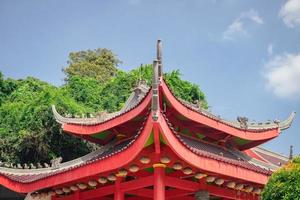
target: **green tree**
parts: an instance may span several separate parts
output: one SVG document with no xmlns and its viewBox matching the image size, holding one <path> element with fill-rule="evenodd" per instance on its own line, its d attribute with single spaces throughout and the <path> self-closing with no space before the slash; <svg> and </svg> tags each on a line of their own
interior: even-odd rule
<svg viewBox="0 0 300 200">
<path fill-rule="evenodd" d="M 5 98 L 12 93 L 13 90 L 16 89 L 17 85 L 17 81 L 13 80 L 14 79 L 10 79 L 10 78 L 5 80 L 1 71 L 0 72 L 0 105 L 1 105 Z"/>
<path fill-rule="evenodd" d="M 37 162 L 48 161 L 54 157 L 61 156 L 66 160 L 72 159 L 89 152 L 92 148 L 89 144 L 71 136 L 60 132 L 60 128 L 53 118 L 51 107 L 52 104 L 57 105 L 59 110 L 63 113 L 82 114 L 92 111 L 78 103 L 63 90 L 34 78 L 30 77 L 19 81 L 18 86 L 5 100 L 0 107 L 0 160 L 12 162 Z M 74 146 L 79 147 L 74 149 Z"/>
<path fill-rule="evenodd" d="M 100 83 L 105 83 L 109 80 L 116 74 L 117 70 L 117 66 L 120 62 L 116 57 L 110 50 L 98 48 L 99 49 L 85 51 L 73 52 L 69 54 L 69 58 L 68 63 L 70 65 L 63 69 L 63 71 L 67 76 L 67 81 L 73 76 L 87 77 L 96 79 Z"/>
<path fill-rule="evenodd" d="M 262 199 L 265 200 L 299 200 L 300 198 L 300 157 L 296 157 L 286 165 L 277 171 L 273 173 L 264 189 L 263 193 L 262 194 Z"/>
<path fill-rule="evenodd" d="M 95 78 L 87 77 L 82 77 L 75 75 L 68 80 L 68 82 L 63 88 L 75 101 L 82 104 L 88 108 L 90 108 L 94 111 L 98 111 L 102 109 L 101 106 L 101 94 L 103 87 L 103 85 L 98 82 Z"/>
<path fill-rule="evenodd" d="M 181 98 L 189 102 L 196 103 L 200 103 L 202 108 L 208 109 L 208 105 L 204 94 L 200 89 L 198 85 L 192 83 L 181 79 L 179 70 L 175 70 L 170 73 L 166 73 L 165 75 L 165 79 L 168 85 L 176 96 Z"/>
</svg>

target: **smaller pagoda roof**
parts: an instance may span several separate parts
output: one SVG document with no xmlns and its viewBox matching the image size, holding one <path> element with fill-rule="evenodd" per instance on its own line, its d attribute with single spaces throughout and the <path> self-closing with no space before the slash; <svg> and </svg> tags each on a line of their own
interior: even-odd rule
<svg viewBox="0 0 300 200">
<path fill-rule="evenodd" d="M 289 162 L 289 158 L 285 156 L 268 150 L 262 147 L 255 147 L 251 149 L 245 151 L 246 154 L 259 160 L 274 166 L 279 167 Z"/>
<path fill-rule="evenodd" d="M 66 124 L 89 125 L 95 125 L 100 124 L 113 119 L 126 113 L 138 106 L 145 98 L 149 92 L 150 88 L 147 84 L 147 83 L 143 81 L 139 81 L 137 87 L 135 87 L 127 100 L 124 105 L 119 111 L 111 113 L 107 113 L 105 112 L 99 113 L 94 117 L 75 118 L 71 117 L 65 117 L 59 114 L 57 110 L 56 109 L 55 105 L 52 105 L 52 111 L 57 122 L 61 124 Z"/>
<path fill-rule="evenodd" d="M 0 167 L 0 174 L 14 181 L 21 183 L 29 183 L 62 173 L 96 162 L 112 156 L 128 148 L 134 141 L 134 139 L 123 141 L 123 142 L 116 145 L 112 146 L 112 144 L 108 144 L 100 149 L 96 151 L 90 153 L 84 156 L 71 161 L 62 163 L 56 167 L 52 167 L 37 169 L 16 169 L 12 168 Z"/>
</svg>

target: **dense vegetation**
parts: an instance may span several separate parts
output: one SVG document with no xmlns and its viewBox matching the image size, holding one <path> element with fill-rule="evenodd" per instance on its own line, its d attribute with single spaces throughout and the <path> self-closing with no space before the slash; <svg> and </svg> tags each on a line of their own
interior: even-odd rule
<svg viewBox="0 0 300 200">
<path fill-rule="evenodd" d="M 66 73 L 66 81 L 64 85 L 57 87 L 32 77 L 28 77 L 21 80 L 5 79 L 0 71 L 0 160 L 6 162 L 20 163 L 39 162 L 47 162 L 51 159 L 59 156 L 63 157 L 64 161 L 72 159 L 87 153 L 97 147 L 92 144 L 73 137 L 67 134 L 61 132 L 60 128 L 53 118 L 51 107 L 52 104 L 56 105 L 58 109 L 61 113 L 80 116 L 90 113 L 100 112 L 105 110 L 109 112 L 115 111 L 120 109 L 130 94 L 133 87 L 139 79 L 145 79 L 149 84 L 151 83 L 152 71 L 151 65 L 145 65 L 133 70 L 126 72 L 118 69 L 117 66 L 120 62 L 112 52 L 106 49 L 98 49 L 93 51 L 90 50 L 71 53 L 69 57 L 68 66 L 62 70 Z M 174 71 L 164 75 L 167 82 L 173 90 L 175 94 L 184 99 L 192 102 L 200 100 L 203 107 L 207 107 L 205 97 L 197 85 L 181 80 L 179 71 Z"/>
<path fill-rule="evenodd" d="M 266 186 L 262 194 L 262 199 L 265 200 L 296 200 L 300 199 L 300 157 L 296 157 L 289 163 L 274 173 L 273 173 Z"/>
</svg>

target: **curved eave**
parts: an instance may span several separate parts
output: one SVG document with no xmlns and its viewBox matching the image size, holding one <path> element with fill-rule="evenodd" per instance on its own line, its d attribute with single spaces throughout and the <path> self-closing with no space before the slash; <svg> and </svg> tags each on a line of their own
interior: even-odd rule
<svg viewBox="0 0 300 200">
<path fill-rule="evenodd" d="M 238 178 L 245 181 L 252 182 L 258 184 L 264 185 L 267 183 L 270 173 L 271 172 L 265 173 L 259 172 L 243 167 L 234 164 L 223 162 L 208 156 L 200 156 L 192 152 L 181 143 L 175 136 L 169 128 L 167 123 L 160 113 L 159 119 L 160 123 L 160 130 L 164 138 L 167 142 L 170 147 L 177 156 L 186 162 L 198 169 L 230 177 Z"/>
<path fill-rule="evenodd" d="M 66 124 L 89 125 L 95 125 L 106 122 L 127 112 L 131 110 L 140 104 L 145 98 L 149 93 L 150 89 L 146 84 L 139 84 L 133 91 L 125 103 L 121 110 L 111 113 L 102 113 L 102 115 L 96 117 L 82 118 L 62 117 L 57 111 L 55 105 L 52 105 L 52 110 L 54 117 L 58 123 L 62 124 Z"/>
<path fill-rule="evenodd" d="M 184 105 L 178 100 L 173 95 L 164 81 L 162 81 L 161 87 L 163 93 L 167 99 L 172 105 L 175 110 L 186 118 L 197 123 L 202 124 L 233 136 L 243 139 L 251 141 L 261 141 L 262 143 L 267 141 L 278 136 L 280 132 L 280 126 L 277 125 L 276 127 L 266 128 L 261 127 L 260 129 L 242 129 L 226 123 L 222 120 L 220 120 L 216 117 L 210 117 L 194 110 Z M 292 114 L 287 121 L 285 121 L 286 125 L 281 128 L 287 128 L 293 120 L 294 114 Z"/>
<path fill-rule="evenodd" d="M 117 169 L 127 164 L 135 159 L 138 154 L 142 151 L 151 132 L 152 126 L 152 118 L 149 116 L 143 130 L 140 135 L 131 146 L 113 156 L 88 164 L 60 173 L 31 182 L 27 183 L 23 183 L 12 180 L 3 175 L 0 174 L 0 184 L 7 188 L 19 193 L 26 193 L 46 188 L 52 187 L 74 181 L 86 178 L 86 177 L 95 176 L 99 174 L 107 172 L 112 170 Z"/>
<path fill-rule="evenodd" d="M 127 122 L 131 120 L 137 116 L 141 113 L 150 105 L 151 97 L 151 93 L 150 91 L 144 99 L 143 99 L 141 103 L 134 108 L 120 115 L 108 120 L 98 124 L 88 125 L 69 123 L 62 123 L 62 127 L 64 131 L 75 134 L 82 135 L 90 135 L 98 133 L 109 129 L 119 125 Z M 63 116 L 58 115 L 61 117 Z M 55 110 L 54 113 L 55 115 Z"/>
<path fill-rule="evenodd" d="M 296 115 L 296 112 L 295 111 L 291 113 L 289 117 L 285 120 L 279 123 L 279 126 L 280 130 L 284 130 L 288 129 L 291 125 Z"/>
</svg>

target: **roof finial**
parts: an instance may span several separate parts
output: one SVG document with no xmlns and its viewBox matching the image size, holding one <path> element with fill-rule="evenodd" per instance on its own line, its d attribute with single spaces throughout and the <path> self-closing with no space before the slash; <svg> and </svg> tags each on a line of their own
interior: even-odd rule
<svg viewBox="0 0 300 200">
<path fill-rule="evenodd" d="M 293 158 L 293 146 L 292 145 L 290 146 L 289 159 L 292 160 Z"/>
<path fill-rule="evenodd" d="M 162 60 L 162 42 L 159 38 L 157 41 L 157 53 L 158 69 L 158 76 L 161 77 L 162 77 L 163 73 Z"/>
<path fill-rule="evenodd" d="M 159 65 L 157 60 L 154 60 L 153 63 L 153 69 L 152 86 L 152 110 L 153 114 L 152 118 L 156 121 L 158 117 L 157 114 L 159 107 L 158 90 L 159 80 L 158 71 Z"/>
<path fill-rule="evenodd" d="M 143 64 L 141 64 L 139 70 L 139 83 L 137 84 L 140 84 L 142 80 L 142 76 Z"/>
</svg>

